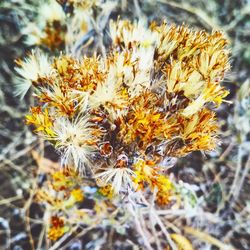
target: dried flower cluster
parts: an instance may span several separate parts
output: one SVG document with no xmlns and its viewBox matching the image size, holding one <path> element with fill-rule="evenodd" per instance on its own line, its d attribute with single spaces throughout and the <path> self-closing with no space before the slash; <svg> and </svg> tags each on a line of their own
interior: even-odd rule
<svg viewBox="0 0 250 250">
<path fill-rule="evenodd" d="M 28 26 L 23 29 L 23 34 L 26 34 L 26 43 L 29 45 L 35 45 L 54 51 L 62 50 L 70 46 L 77 46 L 77 41 L 79 40 L 79 36 L 82 36 L 88 32 L 92 27 L 90 15 L 93 9 L 99 7 L 99 0 L 84 1 L 80 0 L 58 1 L 53 0 L 49 0 L 40 4 L 37 19 L 34 23 L 30 23 Z"/>
<path fill-rule="evenodd" d="M 117 194 L 125 194 L 149 189 L 155 193 L 158 206 L 168 205 L 175 190 L 174 185 L 163 172 L 173 164 L 173 160 L 197 150 L 208 151 L 214 150 L 218 142 L 218 130 L 215 113 L 210 109 L 220 105 L 228 93 L 220 84 L 229 68 L 227 42 L 222 33 L 217 31 L 209 34 L 204 31 L 195 31 L 183 26 L 152 23 L 148 29 L 142 22 L 135 23 L 119 20 L 110 22 L 110 36 L 113 44 L 106 57 L 96 55 L 77 58 L 73 55 L 63 54 L 57 57 L 50 58 L 38 51 L 34 51 L 23 60 L 18 61 L 17 73 L 22 77 L 17 93 L 23 97 L 32 85 L 37 102 L 37 106 L 31 108 L 30 113 L 26 118 L 26 122 L 34 127 L 36 132 L 51 143 L 60 154 L 63 167 L 73 169 L 68 176 L 63 172 L 54 173 L 53 189 L 60 193 L 66 188 L 67 192 L 62 196 L 64 201 L 57 200 L 55 206 L 71 207 L 77 202 L 82 202 L 84 195 L 81 190 L 82 176 L 90 176 L 94 178 L 100 194 L 110 198 Z M 67 229 L 65 220 L 56 215 L 52 220 L 49 235 L 54 240 L 61 236 Z M 53 35 L 47 32 L 50 38 L 45 40 L 56 46 L 58 39 L 53 40 Z M 76 173 L 77 185 L 69 180 L 72 173 Z M 78 4 L 78 1 L 67 1 L 68 4 Z M 49 200 L 50 194 L 44 196 Z"/>
<path fill-rule="evenodd" d="M 103 219 L 108 217 L 107 205 L 114 196 L 114 195 L 110 186 L 106 186 L 99 188 L 88 186 L 88 183 L 84 181 L 74 169 L 64 169 L 53 171 L 48 177 L 48 186 L 38 190 L 36 197 L 37 201 L 41 202 L 47 206 L 47 211 L 50 215 L 50 221 L 48 225 L 48 238 L 55 241 L 67 232 L 69 232 L 79 221 L 83 221 L 85 225 L 97 224 Z M 93 209 L 85 209 L 85 198 L 93 203 Z M 102 213 L 98 210 L 102 209 Z"/>
</svg>

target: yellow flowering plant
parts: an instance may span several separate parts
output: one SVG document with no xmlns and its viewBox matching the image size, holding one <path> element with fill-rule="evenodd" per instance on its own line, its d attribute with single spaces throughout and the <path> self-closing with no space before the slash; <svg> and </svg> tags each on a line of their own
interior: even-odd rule
<svg viewBox="0 0 250 250">
<path fill-rule="evenodd" d="M 195 31 L 185 26 L 170 25 L 165 22 L 158 24 L 154 22 L 148 27 L 144 23 L 118 19 L 110 22 L 109 31 L 111 43 L 108 53 L 95 53 L 89 56 L 66 51 L 57 56 L 48 57 L 38 50 L 34 50 L 23 60 L 18 60 L 16 71 L 22 79 L 16 93 L 23 97 L 32 87 L 36 104 L 26 117 L 26 123 L 33 126 L 35 132 L 53 145 L 56 151 L 60 154 L 62 169 L 52 174 L 47 182 L 47 186 L 38 191 L 38 200 L 47 204 L 51 213 L 51 221 L 48 231 L 49 238 L 55 241 L 73 229 L 79 223 L 85 225 L 97 224 L 104 219 L 106 224 L 117 228 L 123 217 L 127 218 L 127 214 L 134 216 L 148 212 L 152 221 L 156 221 L 170 245 L 174 246 L 180 237 L 175 235 L 171 238 L 164 227 L 156 211 L 165 208 L 172 210 L 183 206 L 179 184 L 166 170 L 173 166 L 177 158 L 183 157 L 194 151 L 213 151 L 219 143 L 216 115 L 213 109 L 220 106 L 229 92 L 220 84 L 229 68 L 229 50 L 222 32 L 215 31 L 210 34 L 204 31 Z M 75 8 L 96 8 L 98 1 L 81 4 L 77 1 L 57 1 Z M 50 38 L 46 37 L 40 42 L 52 48 L 59 44 L 47 25 L 45 31 Z M 135 219 L 137 230 L 142 236 L 146 248 L 150 249 L 150 243 L 147 242 L 140 226 L 139 219 Z M 95 202 L 93 210 L 83 208 L 87 198 Z M 123 214 L 117 223 L 118 211 Z M 154 209 L 149 203 L 153 199 Z M 155 224 L 150 230 L 155 231 Z M 65 16 L 63 11 L 59 17 Z M 64 27 L 58 29 L 64 32 Z M 141 211 L 139 204 L 143 204 Z M 138 35 L 139 30 L 142 35 Z"/>
</svg>

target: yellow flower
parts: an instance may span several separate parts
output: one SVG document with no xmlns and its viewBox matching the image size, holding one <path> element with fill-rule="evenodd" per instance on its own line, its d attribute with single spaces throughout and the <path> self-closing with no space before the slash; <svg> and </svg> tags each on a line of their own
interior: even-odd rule
<svg viewBox="0 0 250 250">
<path fill-rule="evenodd" d="M 157 179 L 157 184 L 156 184 L 158 191 L 157 190 L 157 195 L 156 200 L 159 205 L 167 205 L 170 201 L 170 196 L 172 192 L 174 189 L 174 187 L 172 183 L 169 179 L 169 178 L 163 175 L 160 175 Z"/>
<path fill-rule="evenodd" d="M 53 189 L 57 191 L 66 190 L 73 187 L 79 180 L 80 177 L 78 175 L 76 171 L 72 168 L 66 169 L 65 167 L 65 169 L 58 171 L 54 172 L 52 175 L 52 183 Z"/>
<path fill-rule="evenodd" d="M 113 186 L 109 184 L 104 186 L 100 188 L 99 188 L 98 192 L 102 195 L 108 198 L 108 199 L 112 199 L 114 196 L 114 192 L 112 187 Z"/>
<path fill-rule="evenodd" d="M 52 240 L 53 241 L 55 241 L 59 238 L 65 233 L 63 228 L 58 228 L 52 227 L 51 229 L 50 227 L 48 234 L 48 238 Z"/>
<path fill-rule="evenodd" d="M 79 202 L 83 200 L 84 198 L 84 197 L 83 193 L 81 189 L 74 189 L 71 191 L 71 195 L 77 203 L 78 202 Z"/>
<path fill-rule="evenodd" d="M 133 182 L 135 183 L 137 189 L 144 189 L 148 184 L 152 191 L 153 190 L 157 187 L 157 193 L 156 200 L 159 205 L 165 205 L 169 203 L 170 199 L 169 200 L 170 195 L 174 189 L 174 187 L 172 183 L 167 176 L 163 175 L 159 172 L 159 168 L 155 168 L 155 163 L 151 161 L 145 161 L 141 159 L 140 159 L 132 166 L 135 170 L 135 175 L 137 175 L 133 178 Z"/>
<path fill-rule="evenodd" d="M 53 225 L 49 228 L 48 235 L 49 239 L 53 240 L 54 241 L 61 237 L 66 231 L 64 225 L 64 221 L 63 219 L 58 217 L 59 216 L 52 216 L 51 219 L 51 225 Z"/>
<path fill-rule="evenodd" d="M 55 134 L 52 128 L 53 124 L 53 121 L 51 117 L 47 108 L 44 109 L 44 111 L 42 111 L 41 107 L 34 107 L 30 109 L 31 114 L 30 115 L 26 115 L 26 123 L 34 125 L 36 129 L 34 130 L 37 132 L 41 132 L 46 135 L 49 136 L 53 137 Z"/>
<path fill-rule="evenodd" d="M 70 191 L 70 195 L 68 199 L 63 201 L 63 202 L 62 206 L 63 204 L 64 209 L 68 209 L 73 207 L 77 202 L 80 202 L 84 200 L 84 195 L 82 190 L 78 188 L 76 188 Z M 67 189 L 66 191 L 68 191 Z"/>
</svg>

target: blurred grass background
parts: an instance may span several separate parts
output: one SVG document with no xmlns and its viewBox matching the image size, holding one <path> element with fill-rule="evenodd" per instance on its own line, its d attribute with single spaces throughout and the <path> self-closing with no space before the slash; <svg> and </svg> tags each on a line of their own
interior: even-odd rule
<svg viewBox="0 0 250 250">
<path fill-rule="evenodd" d="M 111 13 L 111 17 L 115 19 L 119 16 L 134 19 L 144 18 L 149 21 L 166 19 L 168 22 L 183 23 L 195 28 L 204 29 L 210 32 L 214 29 L 223 30 L 230 42 L 231 52 L 231 71 L 227 76 L 224 84 L 230 91 L 228 99 L 232 104 L 225 103 L 217 110 L 221 127 L 221 144 L 217 151 L 205 156 L 200 153 L 194 153 L 184 159 L 180 159 L 174 169 L 175 176 L 187 183 L 200 185 L 200 189 L 197 195 L 204 198 L 206 206 L 203 207 L 204 211 L 214 214 L 218 221 L 207 225 L 199 225 L 217 238 L 231 243 L 236 249 L 250 249 L 250 104 L 250 7 L 250 2 L 246 0 L 181 0 L 177 1 L 157 0 L 119 0 L 116 9 Z M 37 162 L 31 150 L 36 149 L 42 155 L 53 160 L 57 158 L 51 147 L 37 138 L 24 123 L 24 117 L 33 101 L 32 96 L 28 94 L 23 101 L 13 95 L 15 86 L 18 80 L 14 71 L 15 59 L 25 56 L 26 52 L 31 49 L 25 45 L 25 38 L 22 34 L 22 30 L 28 23 L 33 21 L 36 15 L 38 1 L 26 0 L 0 0 L 0 7 L 0 138 L 0 249 L 6 249 L 6 245 L 13 249 L 32 249 L 32 240 L 38 242 L 43 228 L 39 221 L 42 215 L 42 209 L 33 200 L 33 191 L 41 181 L 37 171 Z"/>
</svg>

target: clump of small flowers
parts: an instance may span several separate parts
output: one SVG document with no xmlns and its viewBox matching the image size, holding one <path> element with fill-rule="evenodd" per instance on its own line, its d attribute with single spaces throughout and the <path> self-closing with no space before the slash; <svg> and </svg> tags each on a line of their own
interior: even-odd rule
<svg viewBox="0 0 250 250">
<path fill-rule="evenodd" d="M 96 8 L 98 1 L 63 1 L 47 0 L 40 3 L 36 19 L 21 31 L 26 37 L 26 43 L 31 46 L 35 45 L 45 49 L 48 49 L 52 51 L 59 51 L 67 48 L 68 49 L 76 43 L 78 38 L 78 34 L 82 35 L 87 33 L 90 29 L 91 26 L 90 21 L 90 15 L 92 8 Z"/>
<path fill-rule="evenodd" d="M 41 188 L 36 191 L 36 200 L 46 207 L 46 212 L 48 215 L 45 219 L 49 216 L 49 224 L 46 220 L 44 225 L 47 225 L 47 233 L 48 237 L 51 241 L 55 241 L 62 237 L 66 233 L 72 232 L 73 228 L 81 222 L 81 225 L 86 227 L 94 225 L 99 225 L 103 220 L 114 221 L 115 214 L 111 213 L 117 209 L 117 201 L 115 201 L 115 195 L 111 186 L 107 185 L 102 187 L 98 187 L 95 182 L 90 179 L 87 181 L 74 169 L 68 167 L 63 169 L 53 169 L 50 174 L 47 175 L 47 179 Z M 112 222 L 113 226 L 117 222 Z M 112 199 L 114 203 L 110 203 Z"/>
<path fill-rule="evenodd" d="M 110 0 L 103 2 L 99 0 L 92 0 L 88 1 L 78 0 L 46 0 L 39 3 L 38 9 L 34 20 L 22 29 L 22 33 L 25 37 L 27 45 L 40 47 L 42 49 L 56 53 L 64 50 L 68 52 L 76 52 L 79 48 L 83 49 L 94 43 L 99 30 L 97 30 L 98 22 L 103 22 L 102 18 L 106 11 L 112 9 L 117 5 L 116 1 Z"/>
<path fill-rule="evenodd" d="M 52 50 L 61 49 L 65 48 L 65 38 L 67 30 L 66 15 L 61 6 L 55 1 L 49 0 L 39 4 L 39 9 L 36 20 L 23 29 L 23 34 L 26 35 L 26 43 L 29 45 L 38 45 Z"/>
<path fill-rule="evenodd" d="M 169 160 L 182 157 L 194 151 L 210 151 L 215 149 L 218 143 L 218 127 L 216 123 L 216 114 L 212 111 L 212 107 L 218 107 L 229 93 L 220 84 L 229 68 L 227 41 L 221 32 L 216 31 L 211 34 L 201 31 L 195 31 L 185 26 L 152 23 L 147 29 L 141 22 L 134 23 L 124 20 L 110 22 L 111 49 L 106 57 L 95 55 L 91 57 L 83 56 L 79 58 L 63 53 L 57 57 L 50 58 L 35 50 L 22 61 L 18 61 L 17 71 L 23 79 L 17 92 L 23 97 L 31 86 L 37 103 L 26 117 L 27 124 L 32 125 L 35 132 L 51 143 L 61 156 L 61 163 L 65 169 L 68 165 L 80 180 L 78 184 L 82 183 L 83 178 L 92 177 L 96 185 L 100 189 L 98 193 L 110 198 L 114 196 L 146 191 L 155 192 L 158 206 L 168 205 L 175 190 L 174 185 L 165 173 L 165 169 L 170 167 Z M 70 182 L 71 172 L 68 177 L 63 171 L 53 174 L 53 188 L 61 193 L 68 190 L 64 196 L 64 201 L 57 200 L 55 206 L 71 207 L 74 203 L 83 201 L 84 197 L 80 186 L 75 188 L 75 182 Z M 49 234 L 52 239 L 61 236 L 61 231 L 53 224 Z M 60 218 L 59 225 L 64 225 Z"/>
<path fill-rule="evenodd" d="M 51 227 L 49 229 L 48 235 L 49 239 L 53 240 L 54 241 L 61 237 L 66 231 L 64 229 L 64 223 L 63 219 L 60 218 L 56 216 L 52 216 L 51 219 Z"/>
</svg>

